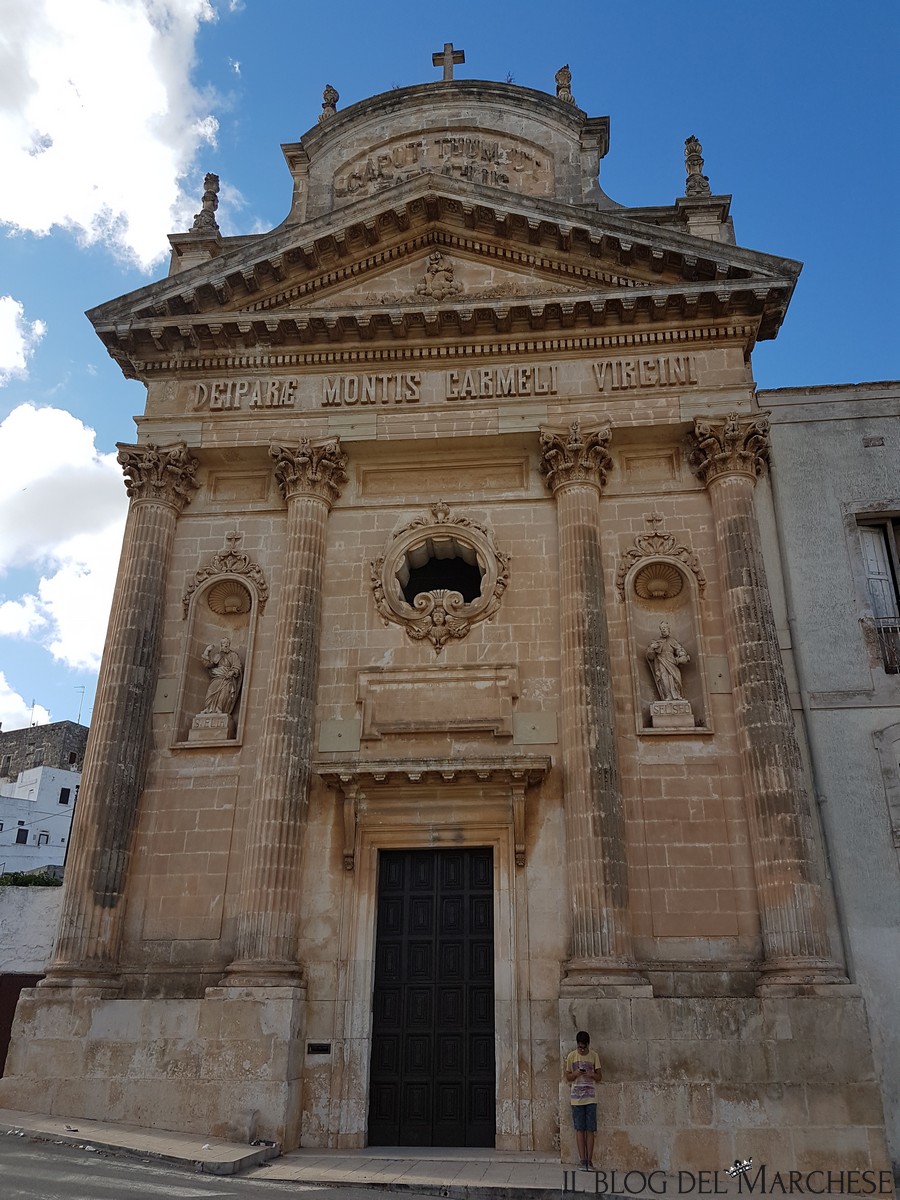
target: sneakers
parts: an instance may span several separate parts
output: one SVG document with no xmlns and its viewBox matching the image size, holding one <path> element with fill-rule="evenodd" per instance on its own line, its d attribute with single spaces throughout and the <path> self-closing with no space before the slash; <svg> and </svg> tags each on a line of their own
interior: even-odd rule
<svg viewBox="0 0 900 1200">
<path fill-rule="evenodd" d="M 589 1171 L 593 1170 L 592 1163 L 588 1160 L 582 1160 L 580 1164 L 580 1169 L 584 1171 Z"/>
</svg>

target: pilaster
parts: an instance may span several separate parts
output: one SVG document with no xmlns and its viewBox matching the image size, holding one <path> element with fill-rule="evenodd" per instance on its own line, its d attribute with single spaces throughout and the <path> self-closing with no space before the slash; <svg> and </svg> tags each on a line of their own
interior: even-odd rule
<svg viewBox="0 0 900 1200">
<path fill-rule="evenodd" d="M 167 450 L 150 443 L 143 445 L 119 445 L 118 461 L 123 468 L 130 504 L 108 630 L 65 875 L 65 889 L 54 960 L 43 985 L 116 986 L 116 974 L 132 836 L 145 777 L 153 697 L 156 684 L 165 585 L 177 519 L 198 485 L 194 476 L 198 465 L 183 443 Z"/>
<path fill-rule="evenodd" d="M 249 830 L 241 884 L 241 912 L 235 961 L 229 967 L 223 983 L 242 986 L 266 986 L 302 983 L 302 966 L 297 960 L 297 922 L 301 849 L 308 797 L 321 621 L 321 589 L 328 514 L 346 479 L 346 458 L 337 439 L 316 447 L 303 438 L 295 448 L 271 445 L 275 476 L 287 505 L 286 551 L 258 773 L 258 788 Z"/>
<path fill-rule="evenodd" d="M 565 433 L 541 431 L 541 471 L 556 500 L 559 532 L 562 713 L 562 746 L 569 902 L 572 919 L 571 954 L 562 991 L 573 995 L 588 987 L 596 994 L 598 987 L 642 984 L 631 957 L 624 810 L 616 754 L 614 712 L 600 542 L 600 497 L 611 462 L 608 448 L 612 433 L 608 424 L 588 429 L 574 422 Z"/>
<path fill-rule="evenodd" d="M 765 469 L 769 451 L 768 422 L 764 416 L 746 417 L 730 414 L 723 422 L 694 418 L 691 463 L 709 492 L 722 573 L 727 643 L 759 901 L 764 957 L 761 985 L 847 983 L 830 954 L 823 894 L 818 872 L 811 810 L 766 577 L 753 498 L 756 480 Z"/>
</svg>

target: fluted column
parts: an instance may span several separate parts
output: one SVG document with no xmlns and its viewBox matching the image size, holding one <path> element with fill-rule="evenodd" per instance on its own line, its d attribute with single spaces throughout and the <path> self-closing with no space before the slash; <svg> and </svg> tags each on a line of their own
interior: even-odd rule
<svg viewBox="0 0 900 1200">
<path fill-rule="evenodd" d="M 120 445 L 118 459 L 123 468 L 130 504 L 65 874 L 65 889 L 54 960 L 44 986 L 89 983 L 93 986 L 114 986 L 117 966 L 132 838 L 145 777 L 153 698 L 156 684 L 165 586 L 178 515 L 190 500 L 197 463 L 182 444 L 168 450 L 152 445 Z"/>
<path fill-rule="evenodd" d="M 287 503 L 286 551 L 258 769 L 258 786 L 252 805 L 242 877 L 241 908 L 235 961 L 230 965 L 223 983 L 246 986 L 301 983 L 302 970 L 297 958 L 300 853 L 308 798 L 321 623 L 321 591 L 328 514 L 346 479 L 346 458 L 337 439 L 316 447 L 304 438 L 295 449 L 274 445 L 270 448 L 277 480 Z"/>
<path fill-rule="evenodd" d="M 600 540 L 600 497 L 611 461 L 607 448 L 612 435 L 609 426 L 584 431 L 576 421 L 564 435 L 541 431 L 541 471 L 556 499 L 559 531 L 562 717 L 561 741 L 563 758 L 568 887 L 573 939 L 566 976 L 575 983 L 581 978 L 594 984 L 638 982 L 631 957 L 624 812 L 617 762 L 614 714 Z"/>
<path fill-rule="evenodd" d="M 843 977 L 830 956 L 822 888 L 819 878 L 811 810 L 761 551 L 761 539 L 754 508 L 754 486 L 769 457 L 768 422 L 764 416 L 746 417 L 730 414 L 723 422 L 695 418 L 690 461 L 709 493 L 722 575 L 727 644 L 759 902 L 764 956 L 763 983 L 832 982 Z"/>
</svg>

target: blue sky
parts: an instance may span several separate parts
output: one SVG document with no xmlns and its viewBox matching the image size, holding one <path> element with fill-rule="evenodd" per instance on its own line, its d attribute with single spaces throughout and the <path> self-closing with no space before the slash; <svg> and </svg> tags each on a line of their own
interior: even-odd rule
<svg viewBox="0 0 900 1200">
<path fill-rule="evenodd" d="M 603 189 L 622 205 L 670 204 L 684 189 L 684 137 L 699 136 L 713 192 L 731 194 L 738 244 L 802 260 L 805 268 L 781 334 L 755 351 L 754 372 L 762 388 L 899 377 L 896 282 L 900 268 L 897 227 L 900 7 L 891 0 L 756 0 L 535 3 L 433 5 L 397 0 L 387 7 L 353 0 L 330 4 L 300 0 L 0 0 L 0 591 L 0 717 L 6 730 L 49 718 L 89 718 L 126 505 L 113 444 L 134 439 L 132 417 L 143 408 L 143 387 L 123 379 L 83 316 L 84 310 L 165 275 L 168 232 L 187 228 L 199 205 L 205 171 L 221 175 L 220 226 L 231 235 L 267 230 L 284 219 L 290 201 L 290 179 L 279 148 L 315 124 L 326 82 L 338 88 L 341 108 L 378 92 L 440 78 L 430 56 L 448 40 L 466 51 L 457 77 L 503 80 L 553 92 L 555 70 L 569 62 L 576 101 L 591 114 L 611 117 L 611 149 L 600 170 Z"/>
</svg>

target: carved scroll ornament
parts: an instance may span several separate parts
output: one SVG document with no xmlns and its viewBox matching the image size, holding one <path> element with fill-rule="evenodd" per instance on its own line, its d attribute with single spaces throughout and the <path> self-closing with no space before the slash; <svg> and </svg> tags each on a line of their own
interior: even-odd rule
<svg viewBox="0 0 900 1200">
<path fill-rule="evenodd" d="M 541 430 L 540 436 L 541 454 L 540 470 L 550 490 L 554 492 L 561 486 L 572 483 L 591 483 L 602 489 L 612 462 L 608 449 L 611 438 L 611 428 L 608 423 L 596 428 L 582 431 L 581 422 L 576 420 L 569 426 L 567 434 L 560 434 L 550 430 Z"/>
<path fill-rule="evenodd" d="M 621 557 L 617 571 L 616 586 L 620 596 L 624 598 L 626 578 L 633 567 L 644 559 L 648 560 L 646 566 L 636 573 L 634 583 L 636 593 L 643 599 L 667 599 L 678 595 L 683 585 L 680 569 L 664 560 L 676 559 L 695 575 L 700 593 L 704 592 L 707 581 L 698 557 L 690 548 L 677 542 L 676 536 L 662 528 L 664 518 L 658 512 L 643 516 L 649 530 L 635 537 L 634 543 Z"/>
<path fill-rule="evenodd" d="M 117 460 L 123 469 L 127 494 L 132 501 L 149 500 L 164 502 L 171 505 L 181 511 L 190 501 L 192 491 L 199 487 L 195 475 L 199 462 L 189 454 L 186 444 L 181 443 L 169 448 L 161 448 L 153 443 L 138 445 L 117 443 L 118 454 Z"/>
<path fill-rule="evenodd" d="M 769 457 L 769 423 L 765 415 L 747 417 L 732 412 L 722 421 L 713 421 L 698 417 L 694 418 L 694 430 L 689 436 L 690 449 L 689 461 L 701 481 L 707 485 L 719 476 L 733 474 L 746 474 L 756 478 L 762 474 Z"/>
<path fill-rule="evenodd" d="M 385 625 L 399 624 L 412 641 L 428 640 L 438 655 L 449 641 L 465 638 L 474 624 L 492 618 L 498 610 L 509 579 L 509 556 L 496 548 L 491 531 L 466 516 L 452 516 L 448 505 L 442 501 L 430 506 L 430 517 L 417 517 L 394 534 L 384 554 L 370 564 L 370 580 L 376 607 Z M 460 592 L 448 589 L 436 589 L 420 592 L 410 604 L 403 595 L 401 578 L 409 572 L 409 554 L 435 543 L 452 542 L 460 552 L 474 558 L 483 574 L 479 596 L 467 602 Z"/>
<path fill-rule="evenodd" d="M 184 619 L 188 614 L 191 600 L 198 588 L 208 580 L 217 576 L 225 577 L 209 591 L 209 606 L 220 615 L 232 612 L 247 612 L 250 607 L 250 595 L 243 583 L 233 577 L 241 577 L 252 582 L 257 592 L 260 613 L 264 612 L 268 597 L 268 585 L 261 567 L 239 549 L 243 534 L 232 532 L 225 535 L 226 546 L 216 553 L 209 562 L 197 570 L 182 599 Z M 243 592 L 246 602 L 236 590 L 230 597 L 224 593 L 229 584 Z M 221 590 L 219 595 L 213 595 L 217 588 Z"/>
</svg>

